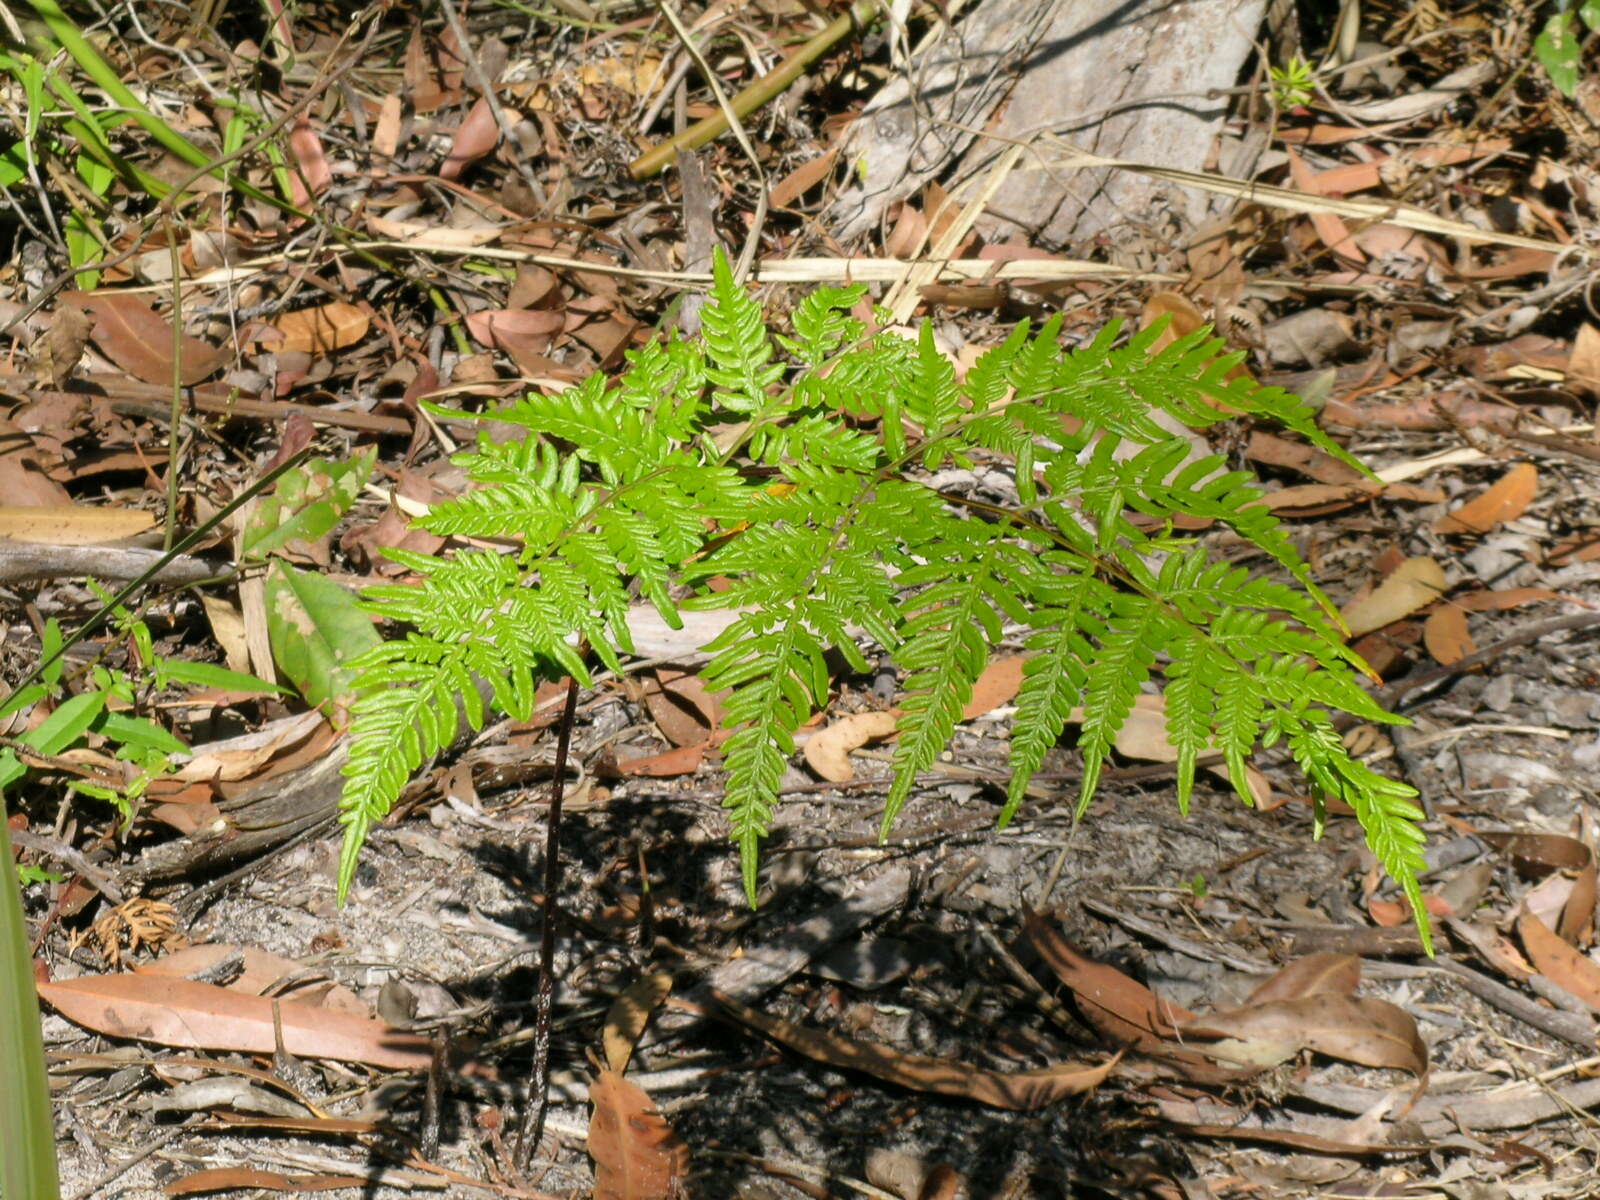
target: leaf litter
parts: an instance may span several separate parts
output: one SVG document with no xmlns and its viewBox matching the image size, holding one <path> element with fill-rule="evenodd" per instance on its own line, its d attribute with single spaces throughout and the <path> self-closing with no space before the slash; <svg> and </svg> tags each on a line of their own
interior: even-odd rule
<svg viewBox="0 0 1600 1200">
<path fill-rule="evenodd" d="M 899 1129 L 925 1163 L 958 1162 L 969 1186 L 1048 1189 L 1050 1154 L 1074 1146 L 1076 1170 L 1138 1187 L 1141 1146 L 1082 1129 L 1127 1128 L 1173 1152 L 1167 1189 L 1260 1169 L 1233 1138 L 1320 1155 L 1353 1173 L 1377 1146 L 1417 1185 L 1432 1180 L 1413 1131 L 1424 1130 L 1446 1172 L 1500 1169 L 1459 1134 L 1516 1128 L 1536 1162 L 1575 1162 L 1568 1109 L 1595 1102 L 1562 1043 L 1543 1041 L 1537 1077 L 1497 1047 L 1546 1037 L 1528 1005 L 1594 1021 L 1593 769 L 1600 728 L 1587 638 L 1593 609 L 1596 330 L 1576 299 L 1598 181 L 1562 140 L 1587 117 L 1530 70 L 1511 104 L 1483 49 L 1497 38 L 1528 63 L 1533 32 L 1522 16 L 1438 18 L 1426 5 L 1365 33 L 1409 55 L 1367 96 L 1332 75 L 1330 96 L 1261 126 L 1274 162 L 1183 247 L 1141 232 L 1046 244 L 963 214 L 951 177 L 916 182 L 880 229 L 828 246 L 815 216 L 846 183 L 845 122 L 896 69 L 889 37 L 823 56 L 786 122 L 764 128 L 774 193 L 756 269 L 840 281 L 944 239 L 977 273 L 928 280 L 908 294 L 965 355 L 1022 313 L 1061 307 L 1076 338 L 1117 314 L 1178 333 L 1215 322 L 1248 357 L 1234 369 L 1301 392 L 1389 482 L 1373 483 L 1281 434 L 1220 425 L 1205 448 L 1249 457 L 1364 653 L 1417 724 L 1370 751 L 1425 790 L 1439 859 L 1431 885 L 1451 955 L 1502 988 L 1460 992 L 1455 976 L 1369 938 L 1407 915 L 1389 895 L 1363 892 L 1363 850 L 1336 802 L 1320 848 L 1297 840 L 1321 815 L 1298 801 L 1246 814 L 1204 795 L 1206 840 L 1145 796 L 1172 776 L 1161 695 L 1119 743 L 1110 796 L 1072 826 L 1070 754 L 1008 835 L 986 834 L 1022 660 L 1013 641 L 977 683 L 957 763 L 922 783 L 925 820 L 877 849 L 871 811 L 884 771 L 855 726 L 885 717 L 871 679 L 835 674 L 833 706 L 788 779 L 760 916 L 735 904 L 717 865 L 718 710 L 685 651 L 710 635 L 640 627 L 640 652 L 665 659 L 642 688 L 609 681 L 585 700 L 579 759 L 603 778 L 574 851 L 585 867 L 571 897 L 573 992 L 608 998 L 664 973 L 686 981 L 755 953 L 763 923 L 806 914 L 896 854 L 926 872 L 918 898 L 882 921 L 910 965 L 881 991 L 818 972 L 786 975 L 750 1010 L 793 1054 L 625 1021 L 611 1042 L 639 1044 L 602 1092 L 604 1156 L 734 1145 L 769 1183 L 807 1178 L 762 1149 L 772 1128 L 843 1180 L 868 1172 L 861 1146 Z M 460 1106 L 487 1119 L 521 1060 L 438 1066 L 429 1037 L 372 1019 L 384 984 L 450 1037 L 514 1037 L 519 984 L 502 981 L 533 897 L 516 858 L 538 820 L 537 781 L 551 770 L 545 726 L 463 751 L 470 788 L 443 766 L 414 783 L 352 910 L 329 904 L 326 823 L 339 743 L 314 706 L 339 712 L 341 656 L 373 632 L 349 588 L 406 574 L 380 547 L 435 549 L 402 515 L 461 486 L 448 461 L 477 427 L 418 411 L 423 393 L 451 404 L 574 382 L 644 343 L 670 310 L 689 223 L 677 175 L 626 182 L 632 156 L 718 105 L 677 48 L 625 23 L 605 32 L 527 16 L 526 39 L 473 13 L 465 43 L 441 18 L 397 17 L 366 43 L 312 5 L 274 23 L 325 82 L 275 73 L 261 111 L 284 115 L 277 137 L 247 149 L 228 169 L 257 190 L 284 185 L 301 218 L 211 181 L 178 230 L 182 328 L 175 330 L 170 244 L 148 197 L 122 177 L 89 209 L 110 252 L 98 287 L 50 295 L 35 264 L 8 277 L 5 314 L 27 373 L 7 374 L 0 485 L 30 546 L 150 541 L 167 517 L 190 529 L 304 442 L 328 463 L 373 462 L 374 481 L 307 470 L 263 507 L 274 603 L 251 605 L 222 538 L 198 550 L 223 579 L 140 609 L 161 654 L 267 672 L 276 651 L 297 699 L 179 687 L 151 695 L 129 630 L 93 639 L 68 668 L 131 670 L 136 709 L 173 724 L 194 753 L 125 816 L 81 798 L 57 826 L 65 784 L 86 769 L 132 774 L 105 739 L 26 761 L 30 787 L 11 812 L 35 838 L 24 859 L 68 876 L 28 888 L 29 916 L 64 1012 L 161 1060 L 160 1044 L 274 1056 L 273 998 L 191 979 L 96 973 L 120 955 L 142 969 L 172 935 L 204 929 L 275 971 L 328 976 L 278 997 L 277 1020 L 290 1055 L 362 1063 L 389 1037 Z M 719 70 L 740 86 L 817 27 L 799 6 L 704 14 Z M 65 554 L 10 611 L 8 682 L 38 659 L 44 618 L 78 621 L 88 599 Z M 329 1188 L 366 1175 L 299 1160 L 247 1167 L 282 1131 L 227 1140 L 238 1162 L 171 1187 Z M 727 140 L 693 152 L 711 166 L 724 240 L 735 245 L 753 219 L 750 165 Z M 249 140 L 248 120 L 173 67 L 171 120 L 229 146 Z M 1050 1085 L 1076 1097 L 1036 1111 L 1050 1131 L 940 1094 L 1031 1102 L 1012 1080 L 1091 1060 Z M 252 43 L 181 41 L 194 60 L 253 89 Z M 998 930 L 1039 960 L 1027 986 L 968 945 L 973 929 Z M 97 898 L 95 875 L 154 886 L 170 927 Z M 299 992 L 334 982 L 360 1006 L 342 1040 Z M 137 1114 L 96 1106 L 97 1137 L 132 1148 L 151 1131 Z M 154 69 L 133 47 L 183 31 L 127 23 L 116 68 L 129 79 Z M 1138 935 L 1103 923 L 1078 901 L 1112 892 L 1150 922 Z M 662 1046 L 724 1055 L 661 1091 Z M 1288 956 L 1309 935 L 1375 958 L 1358 997 L 1350 953 Z M 1264 803 L 1285 774 L 1269 749 L 1251 760 L 1251 794 Z M 549 1150 L 583 1170 L 585 1130 L 569 1121 Z M 184 442 L 171 492 L 168 419 L 177 382 Z M 691 1154 L 696 1191 L 732 1187 L 713 1160 Z M 1227 1043 L 1256 1061 L 1289 1056 L 1266 1073 L 1205 1054 Z M 1432 1084 L 1420 1100 L 1387 1086 L 1390 1068 Z M 10 738 L 50 717 L 48 701 L 11 716 Z M 1243 980 L 1208 954 L 1283 968 Z M 625 1166 L 604 1185 L 632 1195 L 652 1176 Z M 1475 102 L 1479 125 L 1461 142 L 1450 104 Z M 158 174 L 166 168 L 131 133 L 120 150 Z M 836 1102 L 852 1138 L 811 1128 Z M 194 948 L 163 956 L 184 974 L 205 970 Z M 80 265 L 45 237 L 49 274 Z M 981 505 L 985 482 L 974 472 L 951 486 Z M 74 1027 L 50 1017 L 53 1045 L 74 1045 Z M 1253 182 L 1298 188 L 1294 208 Z M 106 1077 L 68 1079 L 70 1103 Z M 493 1155 L 492 1121 L 469 1127 Z M 1249 1088 L 1250 1113 L 1219 1098 Z"/>
</svg>

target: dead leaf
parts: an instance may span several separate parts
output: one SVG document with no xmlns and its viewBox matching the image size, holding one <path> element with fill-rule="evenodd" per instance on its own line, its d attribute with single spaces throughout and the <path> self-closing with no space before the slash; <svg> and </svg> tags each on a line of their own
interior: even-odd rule
<svg viewBox="0 0 1600 1200">
<path fill-rule="evenodd" d="M 185 782 L 232 782 L 251 778 L 270 762 L 304 743 L 319 732 L 330 732 L 320 713 L 312 710 L 276 719 L 249 733 L 194 747 L 190 758 L 174 773 L 174 777 Z"/>
<path fill-rule="evenodd" d="M 151 528 L 155 522 L 154 514 L 145 511 L 72 504 L 70 505 L 0 506 L 0 538 L 22 543 L 66 546 L 100 545 L 119 542 Z"/>
<path fill-rule="evenodd" d="M 784 1045 L 818 1061 L 840 1069 L 860 1071 L 895 1084 L 921 1091 L 960 1097 L 1009 1111 L 1032 1111 L 1095 1088 L 1106 1078 L 1116 1059 L 1097 1065 L 1069 1063 L 1029 1071 L 1005 1072 L 982 1069 L 961 1061 L 905 1054 L 887 1046 L 804 1027 L 765 1014 L 718 994 L 717 1001 L 728 1013 Z"/>
<path fill-rule="evenodd" d="M 1444 604 L 1429 615 L 1423 627 L 1423 638 L 1429 652 L 1441 665 L 1451 665 L 1475 652 L 1476 648 L 1470 633 L 1466 614 L 1461 608 L 1451 604 Z"/>
<path fill-rule="evenodd" d="M 1569 380 L 1574 384 L 1592 394 L 1600 393 L 1600 329 L 1591 323 L 1585 322 L 1580 327 L 1574 339 L 1566 369 Z"/>
<path fill-rule="evenodd" d="M 615 771 L 622 776 L 668 778 L 695 773 L 704 761 L 707 743 L 678 747 L 660 753 L 633 757 L 617 761 Z"/>
<path fill-rule="evenodd" d="M 891 1193 L 901 1200 L 956 1200 L 962 1183 L 962 1177 L 947 1162 L 930 1165 L 919 1156 L 907 1152 L 878 1148 L 867 1152 L 863 1171 L 868 1182 Z"/>
<path fill-rule="evenodd" d="M 1538 488 L 1538 472 L 1534 464 L 1524 462 L 1516 465 L 1484 493 L 1435 522 L 1434 531 L 1443 534 L 1481 534 L 1522 515 L 1536 496 Z"/>
<path fill-rule="evenodd" d="M 466 320 L 468 330 L 480 344 L 496 347 L 509 354 L 524 374 L 536 374 L 541 360 L 565 327 L 564 313 L 534 309 L 501 309 L 469 314 Z"/>
<path fill-rule="evenodd" d="M 333 174 L 325 154 L 320 137 L 312 125 L 308 116 L 302 112 L 296 119 L 287 140 L 297 168 L 290 171 L 291 199 L 296 208 L 306 209 L 314 197 L 325 191 L 332 182 Z"/>
<path fill-rule="evenodd" d="M 1582 1000 L 1596 1010 L 1600 1010 L 1600 966 L 1555 933 L 1533 911 L 1523 911 L 1517 922 L 1517 930 L 1524 949 L 1538 972 L 1564 990 Z"/>
<path fill-rule="evenodd" d="M 273 1011 L 275 1003 L 281 1015 L 284 1048 L 294 1056 L 360 1062 L 401 1070 L 426 1070 L 433 1059 L 429 1039 L 398 1031 L 376 1020 L 339 1013 L 291 1001 L 276 1001 L 186 979 L 127 973 L 37 983 L 39 996 L 68 1020 L 106 1036 L 128 1038 L 180 1047 L 268 1054 L 276 1052 Z"/>
<path fill-rule="evenodd" d="M 42 337 L 33 342 L 35 377 L 40 383 L 56 389 L 64 388 L 82 357 L 94 323 L 82 309 L 73 304 L 62 304 L 51 317 L 48 328 Z"/>
<path fill-rule="evenodd" d="M 377 156 L 385 159 L 393 157 L 398 149 L 403 111 L 402 100 L 398 93 L 388 93 L 381 101 L 377 118 L 373 129 L 372 149 Z"/>
<path fill-rule="evenodd" d="M 1319 994 L 1350 995 L 1360 983 L 1361 961 L 1355 954 L 1313 953 L 1294 960 L 1260 985 L 1250 994 L 1247 1005 L 1257 1005 L 1284 1000 L 1298 999 Z"/>
<path fill-rule="evenodd" d="M 197 1195 L 210 1192 L 260 1189 L 272 1191 L 307 1192 L 367 1188 L 373 1182 L 366 1177 L 329 1174 L 303 1175 L 290 1175 L 255 1167 L 234 1166 L 202 1169 L 168 1182 L 162 1190 L 169 1196 Z"/>
<path fill-rule="evenodd" d="M 243 673 L 249 673 L 250 662 L 243 617 L 238 608 L 220 597 L 202 593 L 201 600 L 214 636 L 224 652 L 225 660 L 229 669 Z"/>
<path fill-rule="evenodd" d="M 1028 655 L 1019 654 L 999 658 L 990 662 L 974 683 L 971 696 L 962 713 L 962 721 L 973 720 L 1009 703 L 1019 692 Z"/>
<path fill-rule="evenodd" d="M 1332 212 L 1315 211 L 1309 214 L 1312 227 L 1323 244 L 1338 257 L 1360 264 L 1366 262 L 1366 257 L 1354 240 L 1342 219 Z M 1286 147 L 1293 183 L 1300 191 L 1313 195 L 1321 194 L 1317 181 L 1317 173 L 1308 166 L 1293 147 Z"/>
<path fill-rule="evenodd" d="M 1382 628 L 1439 599 L 1448 588 L 1443 570 L 1432 558 L 1417 556 L 1405 560 L 1369 594 L 1355 599 L 1341 611 L 1352 636 L 1358 636 Z"/>
<path fill-rule="evenodd" d="M 725 692 L 709 693 L 698 677 L 678 669 L 662 667 L 656 670 L 644 686 L 643 697 L 646 708 L 664 736 L 675 746 L 703 745 L 714 739 L 723 722 Z"/>
<path fill-rule="evenodd" d="M 273 995 L 299 1003 L 366 1019 L 369 1010 L 355 993 L 335 981 L 320 977 L 304 978 L 308 973 L 305 964 L 254 946 L 241 946 L 228 943 L 203 943 L 172 951 L 149 963 L 133 966 L 136 973 L 183 977 L 191 977 L 238 954 L 241 968 L 239 974 L 221 986 L 251 995 Z"/>
<path fill-rule="evenodd" d="M 1477 835 L 1490 844 L 1510 854 L 1520 877 L 1537 880 L 1557 871 L 1568 874 L 1574 883 L 1556 930 L 1563 939 L 1574 944 L 1586 944 L 1592 932 L 1597 892 L 1597 870 L 1594 854 L 1588 845 L 1575 837 L 1559 834 L 1516 833 L 1489 831 Z"/>
<path fill-rule="evenodd" d="M 769 203 L 775 208 L 783 208 L 793 204 L 830 174 L 839 150 L 837 143 L 823 153 L 806 161 L 790 172 L 773 187 L 769 196 Z"/>
<path fill-rule="evenodd" d="M 619 1075 L 625 1073 L 632 1052 L 652 1013 L 665 999 L 672 987 L 672 977 L 665 973 L 654 973 L 637 979 L 616 997 L 607 1014 L 602 1035 L 607 1063 L 611 1071 Z"/>
<path fill-rule="evenodd" d="M 1184 1037 L 1222 1039 L 1206 1051 L 1227 1061 L 1266 1067 L 1280 1063 L 1304 1049 L 1367 1066 L 1408 1070 L 1418 1078 L 1417 1096 L 1426 1086 L 1429 1056 L 1412 1017 L 1401 1008 L 1380 999 L 1322 994 L 1208 1013 L 1181 1025 Z"/>
<path fill-rule="evenodd" d="M 1533 587 L 1518 587 L 1498 590 L 1487 590 L 1456 597 L 1451 602 L 1467 612 L 1499 611 L 1541 601 L 1563 601 L 1569 598 L 1548 589 Z"/>
<path fill-rule="evenodd" d="M 811 735 L 804 746 L 804 756 L 808 764 L 822 779 L 838 783 L 848 782 L 855 777 L 849 758 L 850 752 L 872 741 L 893 735 L 896 727 L 896 714 L 885 711 L 851 713 L 832 721 L 825 729 Z"/>
<path fill-rule="evenodd" d="M 594 1200 L 667 1200 L 683 1194 L 689 1163 L 687 1148 L 659 1113 L 647 1093 L 614 1071 L 603 1071 L 590 1082 L 590 1100 L 593 1110 L 588 1133 L 588 1150 L 595 1163 Z"/>
<path fill-rule="evenodd" d="M 323 355 L 359 342 L 366 336 L 370 326 L 370 317 L 361 307 L 341 301 L 333 302 L 287 313 L 278 319 L 273 325 L 282 335 L 282 340 L 272 344 L 275 350 Z"/>
<path fill-rule="evenodd" d="M 172 324 L 137 296 L 111 291 L 101 290 L 93 292 L 64 292 L 63 300 L 87 309 L 94 317 L 93 341 L 112 362 L 144 382 L 171 386 L 174 376 Z M 181 341 L 178 380 L 183 386 L 192 386 L 209 377 L 223 365 L 226 357 L 219 349 L 186 334 Z"/>
<path fill-rule="evenodd" d="M 468 167 L 493 151 L 500 138 L 500 127 L 493 109 L 486 98 L 478 97 L 454 135 L 449 153 L 439 170 L 440 178 L 453 181 L 460 177 Z"/>
<path fill-rule="evenodd" d="M 1151 353 L 1158 352 L 1174 342 L 1205 327 L 1208 322 L 1197 306 L 1183 294 L 1164 289 L 1151 294 L 1141 310 L 1140 329 L 1148 328 L 1163 316 L 1171 318 L 1160 337 L 1151 345 Z"/>
</svg>

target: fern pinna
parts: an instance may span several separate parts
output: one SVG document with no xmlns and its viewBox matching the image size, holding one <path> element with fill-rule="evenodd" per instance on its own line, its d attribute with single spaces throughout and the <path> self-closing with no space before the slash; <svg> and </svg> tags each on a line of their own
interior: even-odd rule
<svg viewBox="0 0 1600 1200">
<path fill-rule="evenodd" d="M 597 375 L 559 395 L 531 395 L 486 417 L 528 430 L 523 440 L 483 440 L 461 459 L 478 487 L 436 508 L 419 523 L 436 534 L 511 542 L 515 551 L 460 545 L 448 558 L 390 551 L 420 582 L 368 589 L 365 605 L 410 631 L 363 656 L 343 802 L 342 896 L 371 823 L 385 815 L 412 772 L 454 738 L 461 713 L 475 729 L 485 720 L 478 679 L 502 712 L 526 719 L 540 678 L 569 674 L 588 684 L 591 660 L 618 671 L 631 651 L 628 603 L 642 595 L 676 626 L 679 608 L 731 609 L 737 616 L 707 649 L 706 686 L 729 689 L 725 799 L 749 894 L 796 730 L 828 700 L 830 650 L 862 672 L 873 642 L 905 671 L 886 833 L 918 777 L 946 746 L 993 647 L 1020 627 L 1030 654 L 1015 711 L 1006 823 L 1075 709 L 1082 708 L 1080 815 L 1091 801 L 1117 732 L 1158 670 L 1164 677 L 1180 808 L 1187 809 L 1200 756 L 1220 754 L 1244 800 L 1245 760 L 1257 744 L 1285 742 L 1321 801 L 1332 796 L 1355 809 L 1372 849 L 1420 913 L 1421 834 L 1410 788 L 1377 775 L 1346 752 L 1328 711 L 1394 722 L 1357 683 L 1364 664 L 1346 648 L 1337 617 L 1247 474 L 1193 454 L 1156 416 L 1201 429 L 1232 413 L 1266 416 L 1357 467 L 1291 394 L 1228 376 L 1238 359 L 1198 332 L 1158 349 L 1156 327 L 1120 343 L 1115 324 L 1089 345 L 1064 352 L 1055 318 L 986 352 L 961 382 L 925 324 L 916 340 L 866 330 L 851 313 L 864 288 L 820 288 L 797 307 L 791 336 L 769 336 L 760 309 L 718 257 L 700 339 L 644 346 L 616 381 Z M 1281 578 L 1253 577 L 1170 532 L 1180 516 L 1222 522 L 1276 562 Z M 1017 499 L 1011 506 L 978 505 L 937 491 L 933 472 L 980 462 L 1009 468 Z"/>
</svg>

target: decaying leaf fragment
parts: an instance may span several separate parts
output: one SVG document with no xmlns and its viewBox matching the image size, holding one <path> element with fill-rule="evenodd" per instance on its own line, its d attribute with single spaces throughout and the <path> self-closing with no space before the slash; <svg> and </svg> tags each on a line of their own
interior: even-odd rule
<svg viewBox="0 0 1600 1200">
<path fill-rule="evenodd" d="M 1405 559 L 1376 589 L 1345 606 L 1342 614 L 1352 636 L 1358 636 L 1382 628 L 1439 599 L 1448 588 L 1443 568 L 1434 560 L 1423 555 Z"/>
<path fill-rule="evenodd" d="M 688 1149 L 658 1112 L 647 1093 L 615 1071 L 604 1070 L 590 1083 L 591 1120 L 588 1133 L 588 1149 L 595 1163 L 594 1200 L 670 1200 L 687 1195 Z"/>
<path fill-rule="evenodd" d="M 848 782 L 854 778 L 854 771 L 849 759 L 850 752 L 873 740 L 889 736 L 896 730 L 896 715 L 887 711 L 870 711 L 850 714 L 832 721 L 826 728 L 810 737 L 804 748 L 805 760 L 820 777 L 831 782 Z"/>
</svg>

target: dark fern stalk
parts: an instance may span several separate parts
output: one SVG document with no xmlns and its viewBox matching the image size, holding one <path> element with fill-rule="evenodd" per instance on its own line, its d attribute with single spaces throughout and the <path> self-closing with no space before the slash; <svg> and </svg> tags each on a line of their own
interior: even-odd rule
<svg viewBox="0 0 1600 1200">
<path fill-rule="evenodd" d="M 1359 686 L 1366 665 L 1345 646 L 1340 621 L 1249 476 L 1214 455 L 1190 462 L 1191 446 L 1155 418 L 1202 429 L 1236 413 L 1270 419 L 1359 469 L 1291 394 L 1227 376 L 1238 360 L 1202 331 L 1156 349 L 1157 327 L 1122 341 L 1115 322 L 1086 347 L 1063 351 L 1055 318 L 986 352 L 961 383 L 925 325 L 916 341 L 866 330 L 850 313 L 863 288 L 820 288 L 797 307 L 791 336 L 774 336 L 719 256 L 701 338 L 635 350 L 619 380 L 596 376 L 557 396 L 532 395 L 487 416 L 528 430 L 523 441 L 481 442 L 461 459 L 478 486 L 418 522 L 439 535 L 512 541 L 514 552 L 463 546 L 444 558 L 390 551 L 421 583 L 369 589 L 366 606 L 410 631 L 364 656 L 345 786 L 341 898 L 370 825 L 385 815 L 412 772 L 455 737 L 459 702 L 474 729 L 486 718 L 473 679 L 487 680 L 496 709 L 526 719 L 539 678 L 563 675 L 590 682 L 579 643 L 612 670 L 631 652 L 627 605 L 640 594 L 677 626 L 679 608 L 733 610 L 734 621 L 708 646 L 707 687 L 729 689 L 725 801 L 753 903 L 757 863 L 796 730 L 827 701 L 829 650 L 863 672 L 873 642 L 906 672 L 885 834 L 906 802 L 917 775 L 948 745 L 975 681 L 1008 626 L 1024 628 L 1030 657 L 1016 705 L 1005 825 L 1075 709 L 1082 707 L 1080 815 L 1091 801 L 1114 740 L 1140 693 L 1164 676 L 1180 808 L 1186 813 L 1200 756 L 1219 752 L 1246 804 L 1245 761 L 1256 746 L 1284 742 L 1321 802 L 1331 796 L 1355 809 L 1371 848 L 1420 914 L 1421 818 L 1410 788 L 1377 775 L 1345 751 L 1329 712 L 1398 723 Z M 1017 503 L 983 512 L 939 494 L 928 474 L 980 462 L 1012 469 Z M 1183 516 L 1220 522 L 1272 559 L 1289 580 L 1253 576 L 1170 531 Z"/>
</svg>

